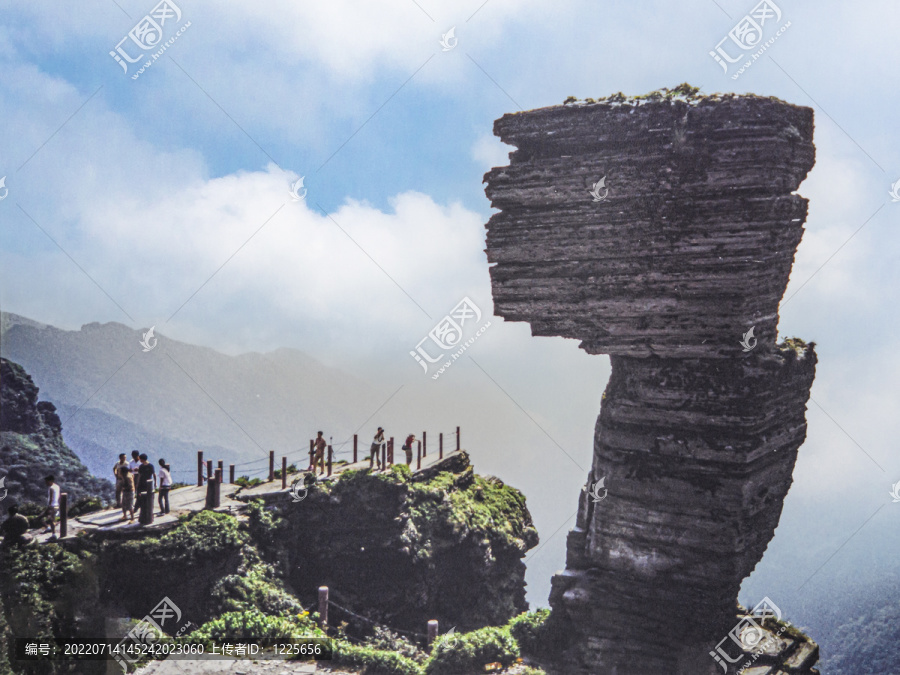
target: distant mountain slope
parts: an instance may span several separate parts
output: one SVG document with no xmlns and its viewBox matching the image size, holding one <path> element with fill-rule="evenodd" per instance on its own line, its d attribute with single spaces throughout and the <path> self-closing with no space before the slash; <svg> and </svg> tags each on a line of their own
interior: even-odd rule
<svg viewBox="0 0 900 675">
<path fill-rule="evenodd" d="M 384 394 L 346 373 L 327 367 L 296 349 L 279 349 L 266 354 L 250 353 L 232 357 L 207 348 L 172 340 L 156 331 L 157 345 L 147 353 L 141 347 L 142 332 L 117 323 L 87 324 L 77 331 L 62 330 L 5 312 L 0 319 L 0 353 L 24 366 L 41 388 L 43 395 L 62 411 L 64 435 L 104 477 L 118 451 L 145 450 L 153 457 L 164 456 L 177 467 L 192 468 L 196 462 L 196 450 L 203 449 L 211 459 L 256 463 L 249 468 L 263 468 L 269 449 L 300 459 L 316 430 L 322 429 L 338 443 L 351 433 L 383 403 Z"/>
<path fill-rule="evenodd" d="M 57 409 L 60 417 L 68 420 L 63 433 L 68 445 L 94 474 L 105 477 L 111 472 L 111 458 L 124 451 L 128 456 L 134 449 L 156 458 L 165 457 L 171 466 L 176 481 L 192 482 L 196 474 L 195 463 L 196 452 L 203 449 L 205 458 L 221 459 L 226 463 L 240 463 L 243 458 L 237 451 L 225 447 L 183 442 L 152 431 L 95 408 L 85 407 L 78 412 L 76 406 L 62 406 Z M 266 462 L 256 462 L 254 466 L 265 466 Z"/>
<path fill-rule="evenodd" d="M 0 358 L 0 478 L 4 479 L 6 495 L 0 490 L 5 505 L 29 502 L 45 504 L 47 489 L 43 479 L 47 474 L 53 474 L 64 492 L 69 493 L 70 505 L 85 496 L 98 496 L 109 500 L 112 496 L 112 484 L 91 475 L 87 468 L 66 445 L 61 436 L 61 422 L 52 403 L 38 400 L 38 388 L 20 365 Z"/>
</svg>

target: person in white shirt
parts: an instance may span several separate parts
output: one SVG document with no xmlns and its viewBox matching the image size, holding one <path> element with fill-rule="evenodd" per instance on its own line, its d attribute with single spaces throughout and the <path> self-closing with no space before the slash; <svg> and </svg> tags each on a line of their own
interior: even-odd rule
<svg viewBox="0 0 900 675">
<path fill-rule="evenodd" d="M 53 541 L 57 539 L 56 534 L 56 518 L 58 513 L 60 497 L 60 487 L 55 482 L 55 476 L 49 475 L 45 478 L 45 482 L 48 488 L 48 497 L 47 508 L 45 514 L 48 525 L 44 531 L 53 533 L 49 540 Z"/>
<path fill-rule="evenodd" d="M 132 474 L 136 489 L 137 489 L 139 478 L 138 474 L 139 468 L 141 464 L 139 456 L 139 452 L 135 450 L 131 452 L 132 460 L 128 464 L 129 470 Z"/>
<path fill-rule="evenodd" d="M 170 471 L 170 467 L 163 458 L 158 461 L 160 466 L 159 475 L 159 489 L 158 502 L 160 509 L 160 515 L 168 514 L 170 512 L 169 497 L 169 491 L 172 485 L 172 480 Z"/>
<path fill-rule="evenodd" d="M 377 431 L 373 439 L 370 449 L 370 467 L 377 467 L 382 470 L 380 453 L 382 448 L 385 443 L 385 437 L 383 427 L 378 427 Z"/>
</svg>

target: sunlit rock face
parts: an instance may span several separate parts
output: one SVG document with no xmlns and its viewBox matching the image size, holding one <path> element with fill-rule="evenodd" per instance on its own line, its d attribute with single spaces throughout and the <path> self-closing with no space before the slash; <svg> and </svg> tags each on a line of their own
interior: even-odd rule
<svg viewBox="0 0 900 675">
<path fill-rule="evenodd" d="M 813 347 L 795 339 L 776 344 L 778 313 L 807 211 L 807 201 L 794 193 L 814 163 L 812 110 L 773 99 L 751 96 L 699 97 L 689 87 L 640 99 L 611 98 L 594 104 L 576 103 L 503 116 L 495 124 L 495 134 L 516 148 L 508 165 L 486 174 L 486 192 L 498 212 L 487 222 L 487 244 L 496 314 L 512 321 L 528 321 L 534 334 L 577 338 L 588 353 L 611 355 L 612 371 L 595 429 L 593 465 L 578 503 L 577 525 L 568 535 L 566 570 L 553 578 L 550 623 L 560 637 L 561 660 L 549 670 L 570 673 L 722 673 L 724 668 L 710 653 L 734 625 L 739 585 L 760 560 L 777 526 L 799 449 L 806 436 L 805 410 L 817 363 Z M 782 645 L 767 663 L 776 671 L 799 647 Z M 816 650 L 810 652 L 793 672 L 810 672 Z M 727 667 L 735 673 L 743 661 Z"/>
</svg>

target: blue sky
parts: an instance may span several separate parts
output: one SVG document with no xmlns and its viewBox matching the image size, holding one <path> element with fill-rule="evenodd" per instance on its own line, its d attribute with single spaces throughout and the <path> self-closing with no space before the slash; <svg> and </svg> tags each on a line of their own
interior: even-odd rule
<svg viewBox="0 0 900 675">
<path fill-rule="evenodd" d="M 307 2 L 177 2 L 189 27 L 156 63 L 133 81 L 108 54 L 155 2 L 95 0 L 71 8 L 48 2 L 0 2 L 0 170 L 10 194 L 0 202 L 0 303 L 4 309 L 70 329 L 92 321 L 115 321 L 234 353 L 291 345 L 331 364 L 368 373 L 388 390 L 400 382 L 474 425 L 507 425 L 479 464 L 526 490 L 543 536 L 560 531 L 528 572 L 534 586 L 561 565 L 567 507 L 547 495 L 547 481 L 573 502 L 585 474 L 555 460 L 561 446 L 587 467 L 594 421 L 609 361 L 582 354 L 573 341 L 530 337 L 527 326 L 496 321 L 477 348 L 496 386 L 474 367 L 461 367 L 441 390 L 424 381 L 408 350 L 465 294 L 487 309 L 491 304 L 482 226 L 492 212 L 480 182 L 486 169 L 505 163 L 508 150 L 492 136 L 492 122 L 504 113 L 613 93 L 639 94 L 686 81 L 707 92 L 730 91 L 772 95 L 816 109 L 817 164 L 799 192 L 811 200 L 810 213 L 783 309 L 781 332 L 817 341 L 820 357 L 807 445 L 801 453 L 789 507 L 805 518 L 819 499 L 847 499 L 848 523 L 861 523 L 900 477 L 900 461 L 894 452 L 899 362 L 897 343 L 898 212 L 887 191 L 900 177 L 899 92 L 892 82 L 900 13 L 895 3 L 777 2 L 790 28 L 737 81 L 724 74 L 708 53 L 755 3 L 735 0 L 631 3 L 482 0 L 458 3 L 419 0 Z M 513 448 L 528 447 L 534 456 L 512 469 L 505 460 Z M 291 202 L 287 187 L 304 175 L 307 200 Z M 438 41 L 454 25 L 458 44 L 445 53 Z M 555 458 L 547 476 L 533 469 L 545 456 Z M 478 408 L 496 411 L 492 420 L 478 419 Z M 844 534 L 822 532 L 839 545 Z"/>
</svg>

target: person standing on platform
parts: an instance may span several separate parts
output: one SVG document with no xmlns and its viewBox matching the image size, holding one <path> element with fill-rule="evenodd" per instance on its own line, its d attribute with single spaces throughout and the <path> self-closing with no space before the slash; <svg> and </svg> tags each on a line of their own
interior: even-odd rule
<svg viewBox="0 0 900 675">
<path fill-rule="evenodd" d="M 314 473 L 321 462 L 321 472 L 324 476 L 325 470 L 324 464 L 325 452 L 327 447 L 327 443 L 324 439 L 322 431 L 318 431 L 314 446 L 315 453 L 311 469 Z"/>
<path fill-rule="evenodd" d="M 172 480 L 170 472 L 170 467 L 163 458 L 158 461 L 160 466 L 159 475 L 159 490 L 158 501 L 160 509 L 160 516 L 170 513 L 169 496 L 169 492 L 172 484 Z"/>
<path fill-rule="evenodd" d="M 127 465 L 120 470 L 120 475 L 122 482 L 122 501 L 121 506 L 123 515 L 122 520 L 123 521 L 130 517 L 130 522 L 134 522 L 134 506 L 135 488 L 134 477 Z"/>
<path fill-rule="evenodd" d="M 143 525 L 152 524 L 154 513 L 154 505 L 153 496 L 157 483 L 155 468 L 148 460 L 147 454 L 140 454 L 140 465 L 138 469 L 138 485 L 136 489 L 139 500 L 139 506 L 140 510 L 139 519 L 139 523 Z"/>
<path fill-rule="evenodd" d="M 134 450 L 131 454 L 132 458 L 128 465 L 129 469 L 132 474 L 135 488 L 137 488 L 139 481 L 138 470 L 141 464 L 138 451 Z"/>
<path fill-rule="evenodd" d="M 45 512 L 46 520 L 48 524 L 44 532 L 51 532 L 50 541 L 56 541 L 56 518 L 58 513 L 60 502 L 60 488 L 55 482 L 55 476 L 49 475 L 44 479 L 48 489 L 48 495 L 47 508 Z"/>
<path fill-rule="evenodd" d="M 380 469 L 384 467 L 381 466 L 381 450 L 386 441 L 385 440 L 384 430 L 382 427 L 378 427 L 377 431 L 374 437 L 370 450 L 370 463 L 373 467 L 376 466 Z"/>
<path fill-rule="evenodd" d="M 128 468 L 128 464 L 126 460 L 126 453 L 121 453 L 118 457 L 118 462 L 114 465 L 113 470 L 115 481 L 115 492 L 116 508 L 121 508 L 122 504 L 122 500 L 123 482 L 121 474 L 121 468 Z"/>
<path fill-rule="evenodd" d="M 402 448 L 405 452 L 406 456 L 406 462 L 407 466 L 410 466 L 412 461 L 412 451 L 413 445 L 416 441 L 415 434 L 410 434 L 406 439 L 405 443 Z"/>
</svg>

